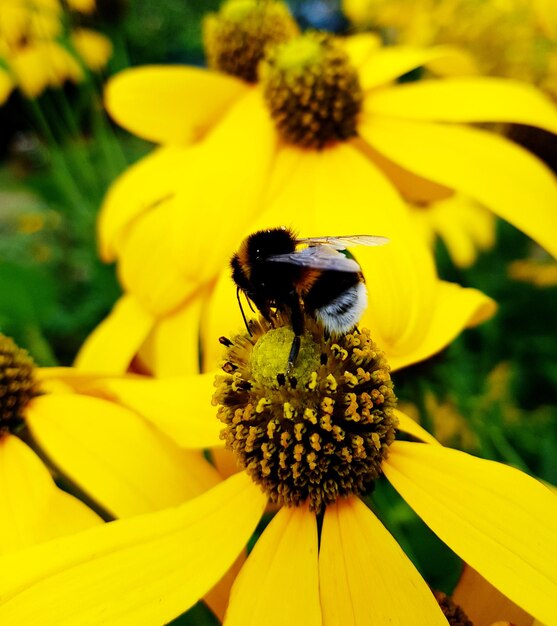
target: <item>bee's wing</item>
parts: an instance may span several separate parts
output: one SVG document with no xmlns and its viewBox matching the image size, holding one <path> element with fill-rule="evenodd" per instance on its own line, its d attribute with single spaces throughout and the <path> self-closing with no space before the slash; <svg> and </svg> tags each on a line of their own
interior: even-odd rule
<svg viewBox="0 0 557 626">
<path fill-rule="evenodd" d="M 310 247 L 295 251 L 290 253 L 270 256 L 267 260 L 275 262 L 292 264 L 314 269 L 327 270 L 332 270 L 346 272 L 357 272 L 361 271 L 359 264 L 353 259 L 347 257 L 331 246 L 325 245 L 321 245 L 316 247 Z"/>
<path fill-rule="evenodd" d="M 356 246 L 360 245 L 369 246 L 378 246 L 387 244 L 390 240 L 386 237 L 370 235 L 352 235 L 348 236 L 328 237 L 317 237 L 298 239 L 295 241 L 298 243 L 305 244 L 311 246 L 317 246 L 324 245 L 329 246 L 338 250 L 343 250 L 351 246 Z"/>
</svg>

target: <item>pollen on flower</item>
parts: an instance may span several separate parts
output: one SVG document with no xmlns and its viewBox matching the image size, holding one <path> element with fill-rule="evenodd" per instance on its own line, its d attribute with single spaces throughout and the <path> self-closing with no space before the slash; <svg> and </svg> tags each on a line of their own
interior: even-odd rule
<svg viewBox="0 0 557 626">
<path fill-rule="evenodd" d="M 298 34 L 299 30 L 287 7 L 283 2 L 272 0 L 261 2 L 257 0 L 230 0 L 222 5 L 219 13 L 209 14 L 205 19 L 203 25 L 204 44 L 209 67 L 238 77 L 252 83 L 257 81 L 258 66 L 269 46 L 287 41 Z"/>
<path fill-rule="evenodd" d="M 433 593 L 446 619 L 450 626 L 473 626 L 473 623 L 468 618 L 462 609 L 454 603 L 452 599 L 442 592 L 438 591 Z"/>
<path fill-rule="evenodd" d="M 27 352 L 16 345 L 11 338 L 0 334 L 0 436 L 8 432 L 16 432 L 23 424 L 23 411 L 28 402 L 39 393 L 34 376 L 35 367 L 32 359 Z"/>
<path fill-rule="evenodd" d="M 263 86 L 265 98 L 280 135 L 287 142 L 304 147 L 321 148 L 333 142 L 346 140 L 357 134 L 357 117 L 361 109 L 363 96 L 356 69 L 352 66 L 346 53 L 336 38 L 322 33 L 308 33 L 270 49 L 260 67 L 260 78 Z"/>
<path fill-rule="evenodd" d="M 397 423 L 393 412 L 396 400 L 385 357 L 374 344 L 367 328 L 332 339 L 324 337 L 323 327 L 308 318 L 297 361 L 291 371 L 285 373 L 293 335 L 287 320 L 278 312 L 271 322 L 262 319 L 251 325 L 252 335 L 235 336 L 226 348 L 224 374 L 216 377 L 214 403 L 218 405 L 218 416 L 225 426 L 221 436 L 254 481 L 260 485 L 272 501 L 287 506 L 296 506 L 307 502 L 312 510 L 319 511 L 343 495 L 367 493 L 381 473 L 381 464 L 394 438 Z M 234 365 L 232 374 L 227 364 Z"/>
</svg>

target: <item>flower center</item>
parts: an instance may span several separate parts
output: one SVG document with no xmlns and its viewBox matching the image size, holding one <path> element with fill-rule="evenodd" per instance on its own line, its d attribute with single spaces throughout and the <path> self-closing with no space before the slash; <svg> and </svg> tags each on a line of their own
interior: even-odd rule
<svg viewBox="0 0 557 626">
<path fill-rule="evenodd" d="M 256 83 L 258 66 L 263 57 L 268 46 L 284 42 L 300 33 L 298 27 L 284 3 L 273 0 L 260 1 L 256 0 L 230 0 L 222 5 L 219 13 L 210 14 L 205 18 L 203 26 L 204 43 L 209 67 L 238 77 L 248 82 Z"/>
<path fill-rule="evenodd" d="M 0 436 L 8 432 L 16 432 L 23 424 L 23 410 L 29 401 L 39 393 L 34 377 L 34 365 L 33 361 L 26 351 L 18 347 L 11 338 L 0 334 Z"/>
<path fill-rule="evenodd" d="M 437 601 L 446 619 L 450 626 L 474 626 L 468 618 L 462 609 L 449 597 L 444 593 L 436 591 L 434 594 Z"/>
<path fill-rule="evenodd" d="M 260 75 L 267 104 L 280 134 L 285 141 L 304 147 L 321 148 L 332 142 L 345 140 L 357 135 L 357 117 L 362 105 L 362 93 L 356 69 L 351 66 L 348 56 L 337 39 L 330 35 L 319 33 L 308 33 L 280 45 L 270 50 L 260 68 Z"/>
<path fill-rule="evenodd" d="M 368 492 L 381 473 L 381 464 L 395 435 L 396 419 L 393 413 L 396 400 L 385 357 L 374 344 L 367 329 L 332 338 L 324 338 L 322 325 L 308 318 L 298 357 L 292 370 L 286 375 L 286 367 L 294 333 L 281 314 L 277 313 L 272 324 L 264 320 L 252 323 L 252 337 L 246 334 L 222 340 L 227 347 L 224 375 L 217 376 L 214 403 L 219 405 L 218 417 L 225 425 L 221 436 L 254 481 L 260 485 L 273 502 L 293 507 L 308 502 L 312 510 L 319 511 L 339 497 Z"/>
</svg>

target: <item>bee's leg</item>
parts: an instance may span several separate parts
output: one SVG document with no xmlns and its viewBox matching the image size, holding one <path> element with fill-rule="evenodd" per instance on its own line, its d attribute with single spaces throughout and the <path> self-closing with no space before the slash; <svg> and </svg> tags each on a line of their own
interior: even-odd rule
<svg viewBox="0 0 557 626">
<path fill-rule="evenodd" d="M 291 370 L 296 360 L 299 353 L 301 342 L 301 336 L 304 331 L 304 317 L 302 312 L 300 299 L 297 293 L 293 292 L 290 296 L 288 304 L 291 312 L 291 321 L 292 329 L 295 335 L 293 340 L 288 359 L 287 370 L 287 374 Z"/>
</svg>

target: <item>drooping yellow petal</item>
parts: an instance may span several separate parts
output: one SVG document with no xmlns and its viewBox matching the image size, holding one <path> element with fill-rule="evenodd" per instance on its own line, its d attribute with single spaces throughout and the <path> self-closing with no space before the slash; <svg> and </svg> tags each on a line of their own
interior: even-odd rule
<svg viewBox="0 0 557 626">
<path fill-rule="evenodd" d="M 73 45 L 86 66 L 95 72 L 102 70 L 106 65 L 112 54 L 112 45 L 110 39 L 102 34 L 90 29 L 80 28 L 72 32 L 71 39 Z"/>
<path fill-rule="evenodd" d="M 210 403 L 215 390 L 214 385 L 215 371 L 205 374 L 162 379 L 142 378 L 130 378 L 106 379 L 99 382 L 97 387 L 116 399 L 120 403 L 135 411 L 152 422 L 180 446 L 186 448 L 200 449 L 224 445 L 219 436 L 222 425 L 216 416 L 216 408 Z"/>
<path fill-rule="evenodd" d="M 108 83 L 105 93 L 105 105 L 110 114 L 121 126 L 141 137 L 158 143 L 180 145 L 186 145 L 200 138 L 212 124 L 216 123 L 230 105 L 249 88 L 245 83 L 231 76 L 199 68 L 184 66 L 146 66 L 138 68 L 128 69 L 121 72 Z"/>
<path fill-rule="evenodd" d="M 398 544 L 373 513 L 356 496 L 338 502 L 326 508 L 321 538 L 319 562 L 320 587 L 324 626 L 373 626 L 384 624 L 395 626 L 447 626 L 447 622 L 428 586 Z"/>
<path fill-rule="evenodd" d="M 557 596 L 557 499 L 544 485 L 516 469 L 497 463 L 476 458 L 462 452 L 441 447 L 405 442 L 394 442 L 389 450 L 389 456 L 383 464 L 384 474 L 402 496 L 434 532 L 453 550 L 492 584 L 529 613 L 549 626 L 557 624 L 556 600 Z"/>
<path fill-rule="evenodd" d="M 251 227 L 251 231 L 261 228 L 274 227 L 285 224 L 293 227 L 300 236 L 317 236 L 326 232 L 338 235 L 354 234 L 354 228 L 360 233 L 392 236 L 408 221 L 408 210 L 394 187 L 371 161 L 361 152 L 359 140 L 339 144 L 321 151 L 304 151 L 288 146 L 281 146 L 273 170 L 264 204 L 269 207 Z"/>
<path fill-rule="evenodd" d="M 465 565 L 457 586 L 452 594 L 452 598 L 457 605 L 461 606 L 473 624 L 488 624 L 495 626 L 498 620 L 509 620 L 509 622 L 499 622 L 499 626 L 534 626 L 536 620 L 510 600 L 469 566 Z"/>
<path fill-rule="evenodd" d="M 134 295 L 143 307 L 155 316 L 160 316 L 173 311 L 186 301 L 202 284 L 197 277 L 183 275 L 179 257 L 175 256 L 175 250 L 168 240 L 173 228 L 172 222 L 174 211 L 172 204 L 176 199 L 172 198 L 143 215 L 128 228 L 126 237 L 121 248 L 121 257 L 118 269 L 120 280 L 125 290 Z"/>
<path fill-rule="evenodd" d="M 220 123 L 204 140 L 194 147 L 195 158 L 184 177 L 182 188 L 176 198 L 172 227 L 168 229 L 167 243 L 173 250 L 174 255 L 184 276 L 198 282 L 212 280 L 227 263 L 239 244 L 240 238 L 263 207 L 262 198 L 275 152 L 276 132 L 259 90 L 249 90 L 223 117 Z"/>
<path fill-rule="evenodd" d="M 50 459 L 91 497 L 118 518 L 161 509 L 195 497 L 219 482 L 219 475 L 199 452 L 181 450 L 162 434 L 130 410 L 100 398 L 73 394 L 50 394 L 35 398 L 27 407 L 27 421 L 34 437 Z"/>
<path fill-rule="evenodd" d="M 101 256 L 106 262 L 115 260 L 121 248 L 129 224 L 147 210 L 157 210 L 158 206 L 175 195 L 179 180 L 184 177 L 191 159 L 188 148 L 169 146 L 159 148 L 127 169 L 111 186 L 105 198 L 99 215 L 98 228 Z"/>
<path fill-rule="evenodd" d="M 550 170 L 524 149 L 503 138 L 481 130 L 451 125 L 442 125 L 370 116 L 361 124 L 360 131 L 364 138 L 379 151 L 400 165 L 424 177 L 468 195 L 480 202 L 528 235 L 553 255 L 557 257 L 557 239 L 553 235 L 557 230 L 557 184 Z"/>
<path fill-rule="evenodd" d="M 4 435 L 0 440 L 0 484 L 1 502 L 0 531 L 2 538 L 0 542 L 0 554 L 7 554 L 51 538 L 80 531 L 98 524 L 103 521 L 83 504 L 71 496 L 60 491 L 54 483 L 46 467 L 29 447 L 16 437 L 11 435 Z"/>
<path fill-rule="evenodd" d="M 193 605 L 215 584 L 231 565 L 246 543 L 257 524 L 267 500 L 244 473 L 234 476 L 198 498 L 175 508 L 116 522 L 0 559 L 0 622 L 4 624 L 24 624 L 39 623 L 45 626 L 67 624 L 99 624 L 147 626 L 166 623 Z"/>
<path fill-rule="evenodd" d="M 163 377 L 194 374 L 199 372 L 200 357 L 199 350 L 199 328 L 203 313 L 203 309 L 207 296 L 208 288 L 198 290 L 198 291 L 176 311 L 158 319 L 149 335 L 139 349 L 139 360 L 155 377 Z"/>
<path fill-rule="evenodd" d="M 413 120 L 456 122 L 508 122 L 524 124 L 538 127 L 557 133 L 557 109 L 550 99 L 532 85 L 509 79 L 489 77 L 465 77 L 418 81 L 400 85 L 375 93 L 365 101 L 365 111 L 371 115 L 383 115 Z"/>
<path fill-rule="evenodd" d="M 397 429 L 418 439 L 424 442 L 436 445 L 440 445 L 438 441 L 427 431 L 420 426 L 416 421 L 398 409 L 393 410 L 398 420 Z"/>
<path fill-rule="evenodd" d="M 232 589 L 229 606 L 223 626 L 281 626 L 285 625 L 322 626 L 321 611 L 319 598 L 317 525 L 315 515 L 304 507 L 296 508 L 281 508 L 262 534 L 241 571 Z"/>
<path fill-rule="evenodd" d="M 120 374 L 126 371 L 137 351 L 154 324 L 154 319 L 139 303 L 132 295 L 124 295 L 118 300 L 109 316 L 89 335 L 77 356 L 75 363 L 76 367 L 83 370 Z"/>
<path fill-rule="evenodd" d="M 0 105 L 4 104 L 8 98 L 12 91 L 14 87 L 14 83 L 12 78 L 8 72 L 0 68 Z"/>
<path fill-rule="evenodd" d="M 435 300 L 431 304 L 429 322 L 419 342 L 413 345 L 401 343 L 397 347 L 397 352 L 389 356 L 389 363 L 394 370 L 425 360 L 449 345 L 464 329 L 475 326 L 491 318 L 496 310 L 496 302 L 478 290 L 470 288 L 464 288 L 458 285 L 444 281 L 438 281 Z"/>
<path fill-rule="evenodd" d="M 408 46 L 394 46 L 381 48 L 374 54 L 368 56 L 366 61 L 359 69 L 359 78 L 362 88 L 366 91 L 390 82 L 411 71 L 432 62 L 438 62 L 443 60 L 454 65 L 459 64 L 463 73 L 468 73 L 474 71 L 467 56 L 457 48 L 453 48 L 449 46 L 439 46 L 428 48 L 423 48 Z"/>
</svg>

